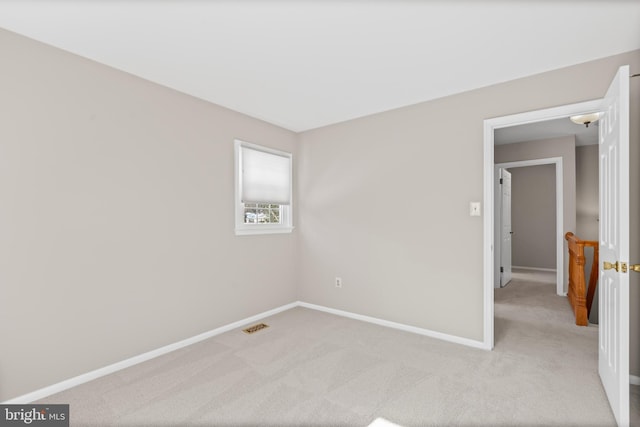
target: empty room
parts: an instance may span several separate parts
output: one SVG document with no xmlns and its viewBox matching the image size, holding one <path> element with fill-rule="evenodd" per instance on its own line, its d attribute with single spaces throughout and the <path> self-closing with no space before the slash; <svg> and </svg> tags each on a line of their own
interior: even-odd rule
<svg viewBox="0 0 640 427">
<path fill-rule="evenodd" d="M 640 76 L 640 4 L 635 2 L 433 1 L 80 1 L 0 0 L 0 425 L 145 426 L 640 426 Z M 537 127 L 523 138 L 506 140 L 502 136 Z M 544 220 L 521 219 L 544 207 Z"/>
</svg>

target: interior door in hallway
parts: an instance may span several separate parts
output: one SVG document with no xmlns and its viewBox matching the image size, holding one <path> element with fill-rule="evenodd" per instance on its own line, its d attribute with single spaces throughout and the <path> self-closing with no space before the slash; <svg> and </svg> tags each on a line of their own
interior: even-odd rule
<svg viewBox="0 0 640 427">
<path fill-rule="evenodd" d="M 500 286 L 503 287 L 511 281 L 512 277 L 512 236 L 511 211 L 511 173 L 504 169 L 500 169 L 501 206 L 501 223 L 500 228 L 501 232 L 500 267 Z"/>
<path fill-rule="evenodd" d="M 605 97 L 603 105 L 603 114 L 600 121 L 599 154 L 599 174 L 600 186 L 599 203 L 600 229 L 599 256 L 601 264 L 599 268 L 599 373 L 610 404 L 619 426 L 629 426 L 629 279 L 627 271 L 627 263 L 629 259 L 629 66 L 622 66 L 618 71 Z"/>
</svg>

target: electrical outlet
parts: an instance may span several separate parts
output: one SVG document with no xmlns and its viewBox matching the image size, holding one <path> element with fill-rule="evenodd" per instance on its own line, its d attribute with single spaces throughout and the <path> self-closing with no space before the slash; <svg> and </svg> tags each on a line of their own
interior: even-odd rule
<svg viewBox="0 0 640 427">
<path fill-rule="evenodd" d="M 342 278 L 340 277 L 336 277 L 335 280 L 335 287 L 337 288 L 341 288 L 342 286 Z"/>
</svg>

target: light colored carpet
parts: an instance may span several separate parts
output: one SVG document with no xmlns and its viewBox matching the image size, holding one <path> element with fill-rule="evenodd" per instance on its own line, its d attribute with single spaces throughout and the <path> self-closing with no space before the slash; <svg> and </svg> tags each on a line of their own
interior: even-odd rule
<svg viewBox="0 0 640 427">
<path fill-rule="evenodd" d="M 556 271 L 547 271 L 533 270 L 515 267 L 512 270 L 512 277 L 518 281 L 539 282 L 554 284 L 556 283 Z"/>
<path fill-rule="evenodd" d="M 296 308 L 265 319 L 271 327 L 252 335 L 232 331 L 197 344 L 52 396 L 42 401 L 48 403 L 69 403 L 73 426 L 218 426 L 231 425 L 288 426 L 367 426 L 379 417 L 403 426 L 518 426 L 614 426 L 615 422 L 597 374 L 597 327 L 575 327 L 566 298 L 554 295 L 554 284 L 515 279 L 507 287 L 496 291 L 496 346 L 493 352 L 483 351 L 302 308 Z"/>
</svg>

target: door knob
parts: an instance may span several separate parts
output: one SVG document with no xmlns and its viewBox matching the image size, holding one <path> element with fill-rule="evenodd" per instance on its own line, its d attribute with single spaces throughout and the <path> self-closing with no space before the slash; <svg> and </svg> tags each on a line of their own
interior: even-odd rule
<svg viewBox="0 0 640 427">
<path fill-rule="evenodd" d="M 606 270 L 614 269 L 618 272 L 621 272 L 626 273 L 627 271 L 627 264 L 623 262 L 616 261 L 616 262 L 612 264 L 612 263 L 605 261 L 603 263 L 603 269 Z M 640 272 L 640 266 L 639 264 L 638 270 L 634 270 Z"/>
<path fill-rule="evenodd" d="M 632 271 L 639 272 L 640 274 L 640 264 L 635 264 L 633 265 L 629 265 L 629 269 Z"/>
</svg>

